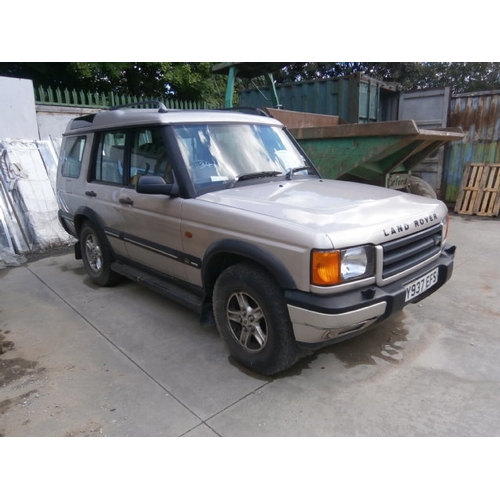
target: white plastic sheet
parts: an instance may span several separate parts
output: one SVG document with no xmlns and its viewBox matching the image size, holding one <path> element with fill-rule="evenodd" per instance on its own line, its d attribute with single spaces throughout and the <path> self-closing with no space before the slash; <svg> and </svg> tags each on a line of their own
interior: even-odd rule
<svg viewBox="0 0 500 500">
<path fill-rule="evenodd" d="M 38 251 L 70 244 L 74 239 L 63 230 L 57 217 L 58 209 L 55 193 L 55 178 L 57 166 L 57 155 L 51 142 L 43 141 L 4 139 L 0 144 L 0 208 L 2 212 L 1 222 L 4 236 L 1 241 L 2 252 L 0 259 L 7 254 L 21 254 L 31 251 Z"/>
</svg>

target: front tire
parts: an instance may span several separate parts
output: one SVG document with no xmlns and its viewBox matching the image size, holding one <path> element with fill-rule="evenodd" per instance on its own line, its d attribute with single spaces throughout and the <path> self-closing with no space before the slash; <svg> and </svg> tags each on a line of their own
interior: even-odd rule
<svg viewBox="0 0 500 500">
<path fill-rule="evenodd" d="M 244 366 L 265 375 L 273 375 L 286 370 L 298 360 L 298 351 L 295 341 L 292 327 L 282 290 L 273 278 L 258 266 L 248 263 L 241 263 L 232 266 L 223 271 L 216 282 L 213 295 L 213 307 L 216 324 L 219 331 L 234 358 Z"/>
<path fill-rule="evenodd" d="M 414 194 L 430 198 L 437 199 L 436 193 L 430 184 L 421 178 L 415 176 L 411 176 L 410 180 L 410 184 L 408 190 L 412 194 Z"/>
<path fill-rule="evenodd" d="M 82 259 L 87 272 L 93 282 L 101 286 L 110 286 L 116 284 L 120 276 L 111 270 L 111 264 L 112 260 L 111 253 L 104 236 L 99 233 L 89 222 L 83 224 L 79 239 Z"/>
</svg>

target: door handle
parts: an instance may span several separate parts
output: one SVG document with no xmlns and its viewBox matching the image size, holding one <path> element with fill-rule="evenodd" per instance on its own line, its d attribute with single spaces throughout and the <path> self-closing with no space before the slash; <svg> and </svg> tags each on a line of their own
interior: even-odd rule
<svg viewBox="0 0 500 500">
<path fill-rule="evenodd" d="M 128 205 L 133 205 L 133 201 L 129 198 L 120 198 L 119 201 L 121 204 Z"/>
<path fill-rule="evenodd" d="M 85 195 L 91 197 L 95 197 L 98 195 L 93 191 L 87 191 L 86 190 Z"/>
</svg>

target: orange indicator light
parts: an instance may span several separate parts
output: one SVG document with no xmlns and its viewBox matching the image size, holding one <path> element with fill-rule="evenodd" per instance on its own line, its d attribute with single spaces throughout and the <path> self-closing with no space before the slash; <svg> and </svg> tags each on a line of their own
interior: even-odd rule
<svg viewBox="0 0 500 500">
<path fill-rule="evenodd" d="M 311 281 L 313 285 L 326 286 L 334 285 L 341 282 L 340 266 L 341 258 L 340 251 L 313 251 L 311 262 Z"/>
</svg>

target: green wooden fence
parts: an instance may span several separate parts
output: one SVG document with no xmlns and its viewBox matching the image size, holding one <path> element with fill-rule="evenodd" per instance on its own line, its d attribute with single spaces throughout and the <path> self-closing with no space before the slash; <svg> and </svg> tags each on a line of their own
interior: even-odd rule
<svg viewBox="0 0 500 500">
<path fill-rule="evenodd" d="M 114 92 L 99 93 L 97 92 L 87 92 L 74 90 L 70 91 L 68 89 L 62 90 L 59 88 L 53 89 L 50 87 L 46 88 L 39 86 L 35 91 L 35 100 L 36 104 L 65 106 L 97 108 L 109 108 L 114 106 L 132 104 L 145 101 L 158 100 L 158 98 L 145 97 L 145 96 L 138 97 L 129 95 L 118 94 Z M 166 107 L 172 109 L 211 109 L 215 107 L 210 105 L 205 102 L 185 101 L 166 98 L 162 100 Z"/>
</svg>

